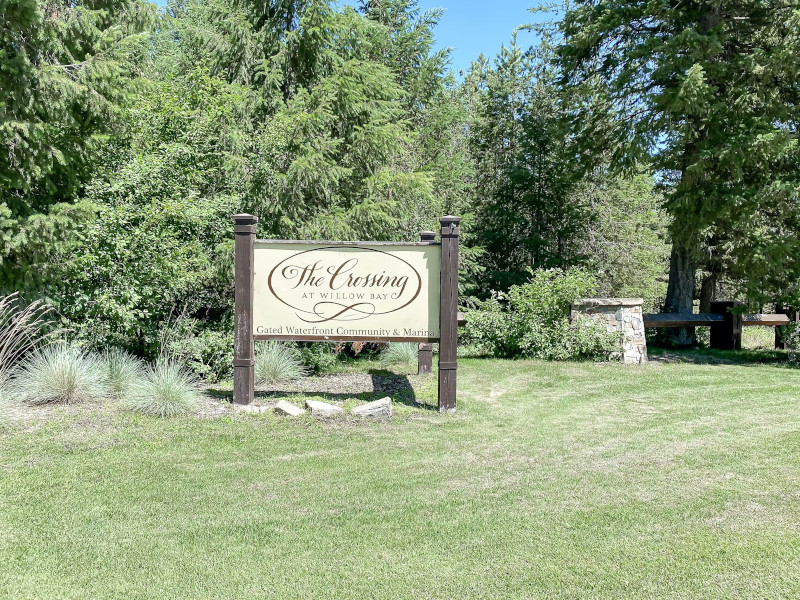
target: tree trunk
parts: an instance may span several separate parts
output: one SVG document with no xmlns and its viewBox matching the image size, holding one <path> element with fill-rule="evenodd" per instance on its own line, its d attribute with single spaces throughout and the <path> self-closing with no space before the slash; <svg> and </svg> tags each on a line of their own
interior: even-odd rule
<svg viewBox="0 0 800 600">
<path fill-rule="evenodd" d="M 689 241 L 674 239 L 670 259 L 670 266 L 669 279 L 664 309 L 668 313 L 692 313 L 694 295 L 696 266 L 694 249 Z M 696 344 L 695 328 L 669 328 L 665 335 L 667 343 L 674 347 L 690 347 Z"/>
<path fill-rule="evenodd" d="M 710 307 L 711 303 L 715 298 L 717 278 L 716 273 L 710 272 L 702 279 L 700 290 L 699 303 L 699 313 L 706 313 L 710 312 Z"/>
<path fill-rule="evenodd" d="M 702 280 L 700 288 L 699 305 L 699 313 L 707 313 L 711 312 L 710 306 L 712 301 L 716 299 L 716 294 L 719 278 L 722 270 L 718 254 L 718 250 L 719 242 L 716 235 L 713 235 L 707 243 L 709 255 L 705 267 L 706 272 Z"/>
<path fill-rule="evenodd" d="M 692 168 L 699 164 L 701 159 L 701 142 L 707 141 L 709 122 L 697 113 L 687 115 L 690 134 L 686 138 L 682 159 L 680 184 L 673 194 L 685 202 L 677 204 L 684 207 L 677 214 L 673 214 L 674 221 L 671 228 L 673 243 L 670 259 L 669 281 L 665 303 L 665 313 L 692 313 L 695 286 L 696 264 L 700 241 L 698 233 L 699 214 L 693 214 L 689 207 L 697 205 L 704 178 L 704 172 Z M 664 337 L 666 342 L 673 347 L 688 347 L 696 345 L 695 328 L 669 328 Z M 701 5 L 702 12 L 699 24 L 702 31 L 705 35 L 721 23 L 721 10 L 710 2 L 706 2 Z"/>
</svg>

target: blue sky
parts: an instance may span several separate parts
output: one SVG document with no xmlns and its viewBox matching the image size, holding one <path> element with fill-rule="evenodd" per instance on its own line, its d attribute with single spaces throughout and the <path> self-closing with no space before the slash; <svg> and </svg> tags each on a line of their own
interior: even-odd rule
<svg viewBox="0 0 800 600">
<path fill-rule="evenodd" d="M 419 4 L 422 9 L 442 8 L 444 13 L 435 32 L 439 48 L 448 47 L 453 49 L 451 56 L 452 66 L 455 71 L 468 68 L 471 62 L 481 53 L 492 58 L 499 50 L 501 45 L 508 42 L 514 29 L 518 26 L 536 20 L 542 16 L 531 14 L 528 9 L 538 4 L 538 0 L 420 0 Z M 527 32 L 520 34 L 518 41 L 524 45 L 534 44 L 535 40 L 534 34 Z M 162 7 L 167 0 L 154 0 Z"/>
<path fill-rule="evenodd" d="M 444 13 L 435 32 L 440 47 L 453 47 L 451 57 L 454 70 L 466 69 L 480 53 L 492 58 L 504 43 L 508 42 L 514 29 L 520 25 L 542 19 L 541 15 L 534 15 L 527 10 L 539 3 L 535 0 L 421 0 L 420 5 L 422 9 L 440 8 L 444 9 Z M 535 34 L 526 32 L 519 35 L 518 42 L 523 45 L 534 44 Z"/>
</svg>

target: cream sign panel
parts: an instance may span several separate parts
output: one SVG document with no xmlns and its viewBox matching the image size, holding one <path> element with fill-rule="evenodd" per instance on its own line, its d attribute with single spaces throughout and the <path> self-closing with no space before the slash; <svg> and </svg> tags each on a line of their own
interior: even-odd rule
<svg viewBox="0 0 800 600">
<path fill-rule="evenodd" d="M 254 334 L 274 338 L 347 340 L 351 339 L 384 340 L 434 341 L 439 339 L 439 285 L 441 262 L 439 245 L 347 245 L 257 242 L 254 251 Z"/>
</svg>

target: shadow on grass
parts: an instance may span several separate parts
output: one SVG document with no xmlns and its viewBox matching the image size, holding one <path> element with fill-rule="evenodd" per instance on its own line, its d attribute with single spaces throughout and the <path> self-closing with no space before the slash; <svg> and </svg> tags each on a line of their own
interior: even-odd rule
<svg viewBox="0 0 800 600">
<path fill-rule="evenodd" d="M 368 389 L 364 389 L 365 379 L 358 382 L 359 392 L 353 389 L 351 377 L 355 374 L 335 374 L 319 377 L 310 377 L 294 381 L 291 388 L 269 390 L 259 389 L 255 390 L 255 399 L 267 401 L 302 396 L 318 398 L 328 402 L 343 402 L 349 399 L 355 399 L 361 402 L 369 402 L 390 396 L 393 403 L 406 405 L 414 408 L 428 410 L 437 410 L 436 406 L 419 397 L 408 375 L 395 373 L 384 368 L 371 368 L 366 373 L 356 374 L 369 379 Z M 232 390 L 207 387 L 206 394 L 220 401 L 232 402 Z"/>
<path fill-rule="evenodd" d="M 718 350 L 703 348 L 684 350 L 648 347 L 648 357 L 654 362 L 699 364 L 704 365 L 724 365 L 755 366 L 767 364 L 778 367 L 797 368 L 797 366 L 789 362 L 786 351 L 754 350 Z"/>
</svg>

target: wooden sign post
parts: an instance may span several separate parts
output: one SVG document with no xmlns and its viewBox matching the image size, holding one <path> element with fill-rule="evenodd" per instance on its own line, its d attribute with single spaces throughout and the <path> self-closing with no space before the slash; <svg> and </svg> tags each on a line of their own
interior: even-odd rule
<svg viewBox="0 0 800 600">
<path fill-rule="evenodd" d="M 415 342 L 419 344 L 419 373 L 430 373 L 432 365 L 432 344 L 439 341 L 439 410 L 451 412 L 456 410 L 456 388 L 458 317 L 458 247 L 460 218 L 451 216 L 441 217 L 441 242 L 437 243 L 433 232 L 422 232 L 420 242 L 365 242 L 256 240 L 256 217 L 246 214 L 234 215 L 235 260 L 234 403 L 249 404 L 254 398 L 254 340 Z"/>
<path fill-rule="evenodd" d="M 440 411 L 454 412 L 456 408 L 457 342 L 458 330 L 458 249 L 461 218 L 450 216 L 440 218 L 441 232 L 441 240 L 440 329 L 438 397 L 438 406 Z"/>
<path fill-rule="evenodd" d="M 247 214 L 234 215 L 235 265 L 235 301 L 234 324 L 234 355 L 233 364 L 234 402 L 240 404 L 249 404 L 254 398 L 254 366 L 253 307 L 254 265 L 254 244 L 256 237 L 256 224 L 258 220 L 255 216 Z"/>
</svg>

